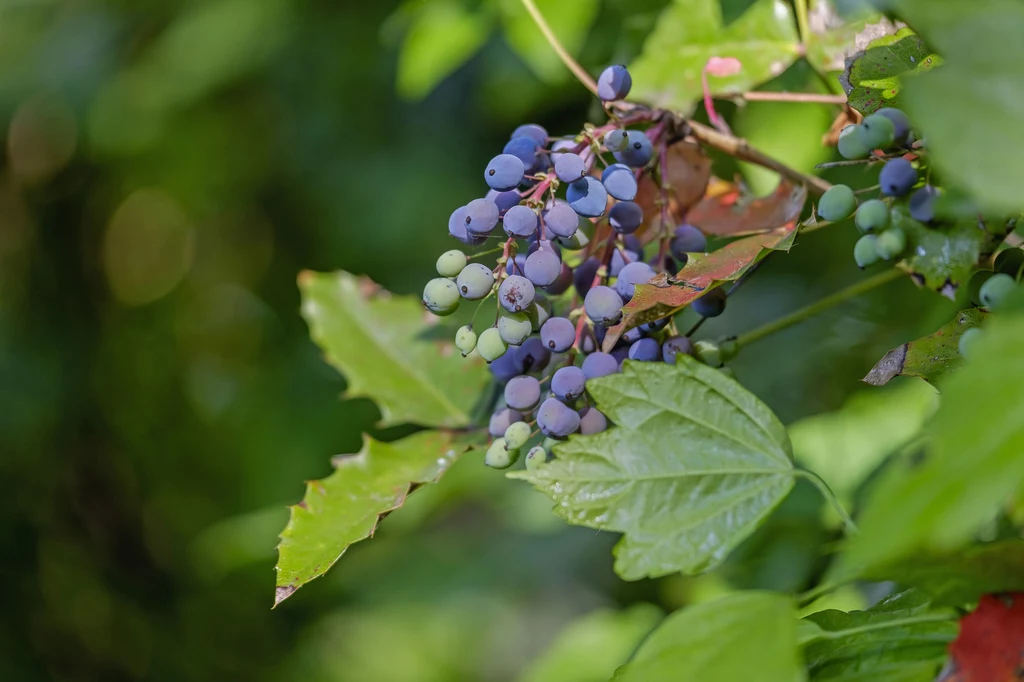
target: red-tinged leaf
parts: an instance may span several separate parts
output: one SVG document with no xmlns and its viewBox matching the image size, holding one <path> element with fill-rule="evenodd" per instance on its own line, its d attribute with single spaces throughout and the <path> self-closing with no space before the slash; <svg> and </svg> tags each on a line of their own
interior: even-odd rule
<svg viewBox="0 0 1024 682">
<path fill-rule="evenodd" d="M 738 187 L 733 186 L 732 190 L 705 198 L 694 206 L 687 215 L 687 222 L 699 228 L 706 234 L 722 236 L 734 236 L 767 232 L 778 228 L 798 219 L 807 198 L 806 187 L 795 186 L 783 179 L 772 194 L 766 197 L 752 198 L 744 196 Z"/>
<path fill-rule="evenodd" d="M 796 235 L 796 223 L 792 222 L 771 232 L 738 239 L 709 254 L 692 254 L 685 267 L 674 278 L 661 274 L 645 284 L 638 285 L 632 299 L 623 309 L 623 319 L 619 324 L 609 329 L 604 342 L 604 349 L 608 352 L 626 331 L 642 324 L 672 315 L 722 282 L 735 280 L 771 251 L 776 250 L 788 251 Z"/>
<path fill-rule="evenodd" d="M 664 179 L 667 186 L 668 211 L 672 224 L 679 224 L 690 209 L 704 197 L 711 178 L 712 160 L 698 143 L 688 141 L 679 141 L 669 147 L 666 152 L 666 164 Z M 657 232 L 660 228 L 661 220 L 660 191 L 657 183 L 649 174 L 643 174 L 639 181 L 637 196 L 635 200 L 644 210 L 645 219 L 645 228 Z"/>
<path fill-rule="evenodd" d="M 1024 593 L 1018 592 L 999 595 L 987 595 L 983 597 L 974 611 L 961 619 L 959 636 L 951 643 L 949 650 L 951 658 L 946 670 L 937 682 L 1020 682 L 1024 677 Z"/>
</svg>

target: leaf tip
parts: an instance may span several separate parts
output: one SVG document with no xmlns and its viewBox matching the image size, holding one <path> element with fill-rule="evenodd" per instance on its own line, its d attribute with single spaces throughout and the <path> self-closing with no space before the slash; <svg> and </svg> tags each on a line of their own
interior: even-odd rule
<svg viewBox="0 0 1024 682">
<path fill-rule="evenodd" d="M 876 386 L 882 386 L 886 384 L 893 378 L 902 372 L 905 364 L 908 348 L 908 344 L 904 344 L 889 351 L 870 371 L 861 381 Z"/>
<path fill-rule="evenodd" d="M 294 593 L 299 588 L 294 585 L 288 585 L 280 586 L 280 585 L 275 588 L 275 594 L 274 603 L 272 608 L 275 608 Z"/>
</svg>

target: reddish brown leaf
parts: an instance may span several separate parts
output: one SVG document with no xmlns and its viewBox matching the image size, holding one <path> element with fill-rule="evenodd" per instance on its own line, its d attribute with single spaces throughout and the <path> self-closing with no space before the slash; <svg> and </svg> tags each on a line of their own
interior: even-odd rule
<svg viewBox="0 0 1024 682">
<path fill-rule="evenodd" d="M 668 185 L 668 210 L 672 224 L 679 224 L 689 209 L 703 198 L 711 176 L 712 161 L 700 145 L 694 142 L 683 140 L 671 145 L 666 151 L 666 167 L 664 177 Z M 643 208 L 645 217 L 645 228 L 655 232 L 659 229 L 661 222 L 660 192 L 657 183 L 649 174 L 643 174 L 639 181 L 638 192 L 635 201 Z"/>
<path fill-rule="evenodd" d="M 800 186 L 796 187 L 786 180 L 782 180 L 770 196 L 758 198 L 747 198 L 736 185 L 729 191 L 706 197 L 694 206 L 687 215 L 687 222 L 699 228 L 706 234 L 725 236 L 734 236 L 768 232 L 798 219 L 806 200 L 806 187 Z"/>
<path fill-rule="evenodd" d="M 722 282 L 735 280 L 772 250 L 789 251 L 796 233 L 796 223 L 792 222 L 769 233 L 754 235 L 736 240 L 709 254 L 692 254 L 685 267 L 674 278 L 661 274 L 645 284 L 638 285 L 632 299 L 623 309 L 623 319 L 619 324 L 609 329 L 604 342 L 604 349 L 608 352 L 626 331 L 642 324 L 672 315 Z"/>
<path fill-rule="evenodd" d="M 1019 682 L 1024 679 L 1024 593 L 1017 592 L 1000 595 L 987 595 L 983 597 L 974 611 L 961 619 L 959 636 L 949 646 L 951 661 L 937 682 Z"/>
</svg>

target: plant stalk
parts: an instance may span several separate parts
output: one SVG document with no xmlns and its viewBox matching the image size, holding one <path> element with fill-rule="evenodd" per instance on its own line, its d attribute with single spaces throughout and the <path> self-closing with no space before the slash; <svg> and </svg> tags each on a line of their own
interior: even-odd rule
<svg viewBox="0 0 1024 682">
<path fill-rule="evenodd" d="M 863 281 L 859 282 L 793 312 L 737 337 L 737 344 L 741 347 L 749 345 L 759 340 L 803 321 L 849 299 L 853 298 L 901 277 L 903 272 L 895 268 L 891 268 Z"/>
<path fill-rule="evenodd" d="M 587 88 L 592 94 L 597 95 L 597 85 L 594 80 L 572 56 L 560 42 L 533 1 L 534 0 L 521 0 L 522 4 L 538 27 L 549 44 L 566 66 L 583 86 Z"/>
</svg>

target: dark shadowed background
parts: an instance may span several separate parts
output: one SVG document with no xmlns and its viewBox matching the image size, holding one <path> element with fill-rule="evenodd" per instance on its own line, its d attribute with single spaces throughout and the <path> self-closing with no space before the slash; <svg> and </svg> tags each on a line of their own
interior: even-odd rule
<svg viewBox="0 0 1024 682">
<path fill-rule="evenodd" d="M 533 120 L 560 134 L 577 132 L 596 109 L 509 1 L 335 2 L 324 0 L 1 0 L 0 5 L 0 480 L 0 680 L 46 680 L 284 680 L 366 682 L 470 682 L 527 679 L 519 676 L 566 622 L 593 609 L 647 602 L 667 610 L 740 586 L 800 590 L 820 566 L 832 529 L 820 517 L 820 497 L 802 487 L 721 570 L 701 578 L 621 583 L 611 572 L 613 537 L 563 525 L 531 489 L 465 459 L 442 484 L 413 497 L 406 512 L 387 521 L 374 541 L 356 546 L 330 574 L 271 611 L 276 537 L 307 480 L 328 474 L 330 455 L 355 451 L 377 420 L 374 405 L 344 399 L 345 380 L 322 361 L 300 316 L 296 277 L 301 269 L 344 269 L 368 276 L 396 292 L 417 294 L 449 240 L 445 228 L 450 210 L 483 192 L 481 170 L 517 124 Z M 859 389 L 858 380 L 887 349 L 945 323 L 955 306 L 901 281 L 751 347 L 734 364 L 738 377 L 788 422 L 837 408 Z M 821 231 L 802 239 L 789 257 L 772 258 L 706 331 L 709 336 L 746 330 L 856 280 L 852 231 Z M 580 60 L 591 71 L 634 56 L 665 1 L 594 0 L 568 12 Z M 834 113 L 826 106 L 759 104 L 740 112 L 724 104 L 738 131 L 805 170 L 832 155 L 819 142 Z M 795 88 L 814 76 L 796 64 L 779 81 Z M 439 83 L 462 50 L 476 55 Z M 470 7 L 477 22 L 465 27 L 452 8 Z M 758 190 L 770 190 L 774 178 L 749 177 Z M 453 22 L 439 41 L 429 22 Z M 724 2 L 737 17 L 749 2 Z M 717 172 L 728 178 L 739 168 L 723 162 Z"/>
</svg>

